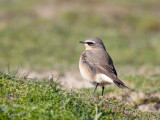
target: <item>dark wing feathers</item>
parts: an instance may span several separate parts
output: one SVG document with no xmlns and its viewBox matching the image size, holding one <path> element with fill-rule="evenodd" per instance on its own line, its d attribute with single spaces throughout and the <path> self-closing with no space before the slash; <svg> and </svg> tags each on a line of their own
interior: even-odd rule
<svg viewBox="0 0 160 120">
<path fill-rule="evenodd" d="M 83 53 L 83 58 L 82 56 L 83 60 L 83 61 L 87 61 L 90 66 L 92 66 L 92 68 L 94 68 L 100 73 L 102 73 L 106 75 L 111 78 L 116 85 L 120 88 L 129 88 L 126 86 L 125 85 L 122 81 L 118 79 L 116 70 L 115 69 L 111 58 L 110 57 L 109 55 L 110 61 L 111 59 L 112 64 L 108 65 L 109 64 L 101 64 L 97 63 L 93 60 L 89 58 L 86 54 L 87 53 Z"/>
<path fill-rule="evenodd" d="M 112 79 L 113 81 L 118 87 L 123 89 L 124 88 L 129 88 L 126 86 L 125 85 L 121 80 L 119 80 L 117 76 L 114 72 L 114 70 L 113 70 L 109 67 L 106 65 L 95 64 L 96 69 L 101 73 L 105 74 L 106 75 Z"/>
</svg>

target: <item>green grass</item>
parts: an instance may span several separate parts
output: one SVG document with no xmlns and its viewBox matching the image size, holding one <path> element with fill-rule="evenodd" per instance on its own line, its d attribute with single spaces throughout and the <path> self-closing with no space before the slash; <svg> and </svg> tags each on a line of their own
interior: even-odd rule
<svg viewBox="0 0 160 120">
<path fill-rule="evenodd" d="M 142 112 L 120 102 L 114 97 L 112 98 L 100 97 L 92 96 L 91 94 L 80 91 L 65 90 L 57 83 L 49 84 L 50 82 L 46 80 L 40 81 L 26 79 L 17 77 L 2 73 L 0 73 L 0 119 L 56 119 L 65 119 L 65 120 L 69 119 L 78 120 L 82 119 L 85 120 L 95 119 L 96 113 L 97 108 L 97 117 L 99 120 L 106 119 L 124 119 L 122 120 L 134 119 L 138 120 L 145 119 L 159 119 L 160 115 L 157 113 L 146 112 Z"/>
<path fill-rule="evenodd" d="M 102 0 L 98 2 L 96 1 L 87 1 L 75 0 L 77 1 L 70 0 L 69 2 L 53 0 L 55 1 L 46 0 L 38 1 L 39 0 L 29 1 L 22 0 L 15 2 L 1 1 L 0 6 L 0 13 L 1 17 L 0 26 L 0 67 L 5 69 L 9 61 L 11 67 L 14 69 L 19 65 L 23 68 L 28 68 L 42 71 L 46 69 L 52 70 L 53 69 L 66 69 L 70 66 L 73 67 L 78 63 L 79 56 L 84 49 L 78 42 L 79 41 L 85 40 L 91 37 L 96 36 L 100 37 L 104 42 L 108 51 L 111 55 L 116 65 L 119 66 L 129 65 L 133 67 L 150 66 L 154 67 L 158 65 L 159 67 L 160 56 L 159 54 L 160 50 L 159 46 L 160 42 L 160 37 L 159 33 L 160 27 L 160 20 L 155 9 L 159 10 L 159 1 L 149 1 L 143 0 L 138 2 L 129 0 L 111 1 L 107 1 Z M 50 17 L 45 17 L 47 13 Z"/>
</svg>

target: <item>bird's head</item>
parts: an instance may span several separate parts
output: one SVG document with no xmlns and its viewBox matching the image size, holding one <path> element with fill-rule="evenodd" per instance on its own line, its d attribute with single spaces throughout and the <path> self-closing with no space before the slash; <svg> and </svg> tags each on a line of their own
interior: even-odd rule
<svg viewBox="0 0 160 120">
<path fill-rule="evenodd" d="M 100 49 L 104 49 L 105 51 L 105 47 L 101 39 L 97 37 L 93 37 L 91 38 L 90 38 L 85 41 L 80 41 L 80 43 L 84 44 L 86 48 L 86 50 L 91 50 Z"/>
</svg>

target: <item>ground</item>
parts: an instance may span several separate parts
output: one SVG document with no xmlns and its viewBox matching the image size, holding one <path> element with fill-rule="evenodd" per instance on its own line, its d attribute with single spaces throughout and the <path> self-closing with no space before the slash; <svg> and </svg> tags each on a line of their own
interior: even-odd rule
<svg viewBox="0 0 160 120">
<path fill-rule="evenodd" d="M 0 118 L 4 120 L 5 119 L 61 119 L 78 119 L 76 120 L 83 119 L 89 119 L 89 120 L 93 119 L 97 120 L 98 119 L 104 120 L 105 119 L 109 120 L 114 119 L 126 119 L 124 120 L 133 119 L 160 119 L 160 114 L 158 113 L 148 112 L 144 112 L 137 110 L 132 107 L 128 105 L 123 103 L 115 97 L 110 97 L 106 96 L 102 97 L 98 95 L 98 96 L 85 92 L 81 90 L 70 90 L 62 89 L 62 86 L 59 85 L 60 81 L 53 82 L 52 79 L 48 80 L 47 79 L 42 81 L 34 79 L 30 79 L 22 77 L 22 78 L 2 73 L 0 73 L 0 87 L 1 85 L 0 92 Z"/>
</svg>

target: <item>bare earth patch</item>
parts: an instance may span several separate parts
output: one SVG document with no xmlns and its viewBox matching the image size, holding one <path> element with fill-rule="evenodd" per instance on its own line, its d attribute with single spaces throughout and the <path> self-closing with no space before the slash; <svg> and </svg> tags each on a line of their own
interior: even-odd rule
<svg viewBox="0 0 160 120">
<path fill-rule="evenodd" d="M 89 88 L 94 86 L 92 85 L 86 81 L 82 80 L 82 77 L 81 77 L 79 72 L 71 71 L 67 71 L 63 73 L 62 73 L 60 77 L 59 81 L 63 81 L 61 83 L 61 85 L 67 88 Z M 41 79 L 47 78 L 52 75 L 53 75 L 53 79 L 56 80 L 57 80 L 58 76 L 59 78 L 60 73 L 57 71 L 46 71 L 42 73 L 39 73 L 35 71 L 32 71 L 28 69 L 23 69 L 25 70 L 20 70 L 19 75 L 20 76 L 27 76 L 27 78 L 31 78 L 34 79 L 32 78 Z"/>
</svg>

